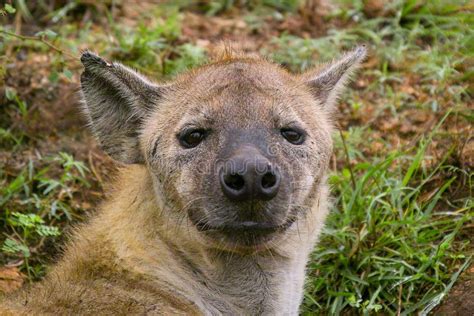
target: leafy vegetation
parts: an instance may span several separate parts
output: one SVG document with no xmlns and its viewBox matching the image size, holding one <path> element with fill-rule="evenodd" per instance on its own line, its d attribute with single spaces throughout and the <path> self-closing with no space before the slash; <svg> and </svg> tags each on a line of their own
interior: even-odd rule
<svg viewBox="0 0 474 316">
<path fill-rule="evenodd" d="M 335 199 L 333 210 L 320 243 L 312 256 L 302 314 L 397 314 L 428 313 L 450 294 L 450 290 L 472 263 L 473 176 L 472 105 L 474 17 L 469 1 L 420 1 L 408 0 L 386 1 L 337 1 L 328 7 L 326 2 L 265 0 L 239 1 L 183 1 L 129 10 L 125 2 L 116 5 L 108 3 L 94 5 L 89 1 L 74 0 L 54 6 L 53 0 L 36 4 L 16 0 L 5 4 L 1 11 L 0 44 L 0 80 L 5 86 L 0 102 L 0 263 L 18 267 L 31 280 L 40 279 L 56 254 L 69 225 L 82 219 L 94 206 L 91 197 L 99 195 L 110 164 L 77 121 L 73 97 L 63 99 L 77 84 L 80 67 L 77 57 L 82 49 L 90 48 L 111 59 L 119 60 L 151 76 L 164 80 L 193 66 L 205 63 L 213 40 L 225 37 L 239 40 L 243 33 L 253 43 L 245 49 L 264 53 L 293 72 L 304 71 L 320 60 L 328 61 L 342 51 L 361 43 L 367 44 L 371 52 L 351 90 L 343 96 L 340 108 L 340 134 L 335 135 L 336 148 L 330 181 Z"/>
<path fill-rule="evenodd" d="M 2 210 L 0 221 L 3 225 L 4 230 L 8 237 L 4 241 L 1 250 L 5 255 L 21 260 L 25 271 L 31 279 L 41 277 L 44 273 L 44 267 L 39 259 L 39 250 L 47 238 L 53 239 L 61 234 L 60 228 L 55 225 L 57 221 L 71 221 L 77 215 L 75 208 L 70 204 L 75 190 L 89 185 L 85 177 L 89 169 L 81 162 L 75 161 L 71 155 L 60 152 L 55 157 L 47 158 L 34 162 L 30 160 L 25 168 L 15 177 L 10 177 L 2 172 L 2 187 L 0 191 L 0 206 Z M 50 169 L 60 167 L 61 173 L 54 175 L 50 175 Z M 47 166 L 38 169 L 35 165 L 46 161 Z M 30 264 L 30 259 L 33 255 L 37 255 L 33 259 L 33 264 Z"/>
</svg>

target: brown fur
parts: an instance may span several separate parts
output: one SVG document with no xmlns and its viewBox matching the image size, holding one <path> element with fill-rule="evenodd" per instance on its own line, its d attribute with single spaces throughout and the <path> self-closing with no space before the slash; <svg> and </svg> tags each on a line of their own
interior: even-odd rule
<svg viewBox="0 0 474 316">
<path fill-rule="evenodd" d="M 213 63 L 182 75 L 170 84 L 158 86 L 119 64 L 110 64 L 89 53 L 83 55 L 84 71 L 82 82 L 86 105 L 85 110 L 93 130 L 103 147 L 112 157 L 130 164 L 121 171 L 110 199 L 103 204 L 95 217 L 77 229 L 60 262 L 54 267 L 45 280 L 10 296 L 0 304 L 1 315 L 54 314 L 198 314 L 212 315 L 227 314 L 297 314 L 302 297 L 305 265 L 326 217 L 328 193 L 325 174 L 331 153 L 331 109 L 345 79 L 364 56 L 366 50 L 360 49 L 319 70 L 296 77 L 263 59 L 226 53 Z M 247 141 L 265 145 L 273 162 L 279 164 L 285 177 L 278 197 L 271 201 L 255 205 L 264 219 L 280 224 L 292 217 L 297 221 L 286 229 L 281 229 L 267 240 L 250 246 L 239 239 L 218 233 L 204 233 L 197 230 L 190 217 L 194 216 L 216 225 L 232 221 L 236 206 L 222 197 L 212 167 L 223 157 L 227 157 L 226 144 L 235 140 L 241 133 Z M 213 130 L 201 146 L 186 151 L 177 144 L 176 134 L 189 123 Z M 275 129 L 297 122 L 308 134 L 304 145 L 296 146 L 284 141 Z"/>
</svg>

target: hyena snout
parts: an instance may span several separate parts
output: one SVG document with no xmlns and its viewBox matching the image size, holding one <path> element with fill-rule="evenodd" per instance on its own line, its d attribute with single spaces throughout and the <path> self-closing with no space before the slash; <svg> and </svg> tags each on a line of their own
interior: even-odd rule
<svg viewBox="0 0 474 316">
<path fill-rule="evenodd" d="M 219 170 L 219 180 L 222 191 L 226 197 L 232 201 L 267 201 L 273 199 L 278 193 L 280 187 L 281 175 L 276 164 L 273 164 L 255 148 L 250 146 L 246 146 L 239 149 L 226 161 L 224 166 Z"/>
</svg>

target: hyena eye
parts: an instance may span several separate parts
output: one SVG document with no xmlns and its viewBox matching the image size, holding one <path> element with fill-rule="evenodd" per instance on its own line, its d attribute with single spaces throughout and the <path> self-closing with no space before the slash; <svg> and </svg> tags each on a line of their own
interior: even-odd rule
<svg viewBox="0 0 474 316">
<path fill-rule="evenodd" d="M 305 138 L 304 133 L 301 131 L 296 129 L 290 128 L 285 128 L 281 129 L 281 135 L 289 142 L 295 145 L 299 145 L 303 143 Z"/>
<path fill-rule="evenodd" d="M 193 148 L 200 144 L 203 141 L 207 134 L 205 130 L 197 129 L 193 129 L 195 130 L 190 130 L 182 132 L 179 136 L 179 140 L 181 145 L 185 148 Z"/>
</svg>

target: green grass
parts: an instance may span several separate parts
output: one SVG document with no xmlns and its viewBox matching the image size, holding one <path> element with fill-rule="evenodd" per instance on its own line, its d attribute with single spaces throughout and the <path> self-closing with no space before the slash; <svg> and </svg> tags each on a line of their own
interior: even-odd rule
<svg viewBox="0 0 474 316">
<path fill-rule="evenodd" d="M 459 276 L 472 262 L 472 247 L 469 238 L 463 237 L 463 230 L 473 219 L 472 171 L 455 167 L 459 162 L 454 145 L 445 149 L 440 157 L 433 158 L 433 139 L 457 137 L 439 129 L 431 130 L 418 140 L 415 148 L 394 147 L 386 140 L 373 138 L 373 127 L 349 128 L 345 135 L 349 149 L 345 153 L 339 138 L 337 149 L 339 158 L 346 155 L 351 164 L 332 176 L 331 181 L 336 198 L 335 205 L 320 243 L 312 257 L 303 313 L 337 314 L 350 311 L 357 314 L 371 314 L 375 313 L 408 315 L 417 312 L 425 314 L 435 308 L 446 295 Z M 454 6 L 431 2 L 420 7 L 409 1 L 399 1 L 392 16 L 376 19 L 364 19 L 349 28 L 330 32 L 328 36 L 316 39 L 306 39 L 285 35 L 273 40 L 277 47 L 273 54 L 278 61 L 291 61 L 288 67 L 294 70 L 303 70 L 311 66 L 314 55 L 327 60 L 342 48 L 349 47 L 362 40 L 369 44 L 380 68 L 366 70 L 363 75 L 372 79 L 364 94 L 371 95 L 371 100 L 360 99 L 358 91 L 346 94 L 345 102 L 352 106 L 352 114 L 364 110 L 364 103 L 373 102 L 380 106 L 377 117 L 388 110 L 395 118 L 409 108 L 434 113 L 439 121 L 439 127 L 445 130 L 449 128 L 445 120 L 460 114 L 472 123 L 472 111 L 467 108 L 466 101 L 470 99 L 467 80 L 472 80 L 472 73 L 463 73 L 460 66 L 472 55 L 473 16 L 456 10 L 466 2 L 461 1 Z M 406 79 L 420 76 L 415 87 L 430 97 L 421 101 L 396 90 Z M 386 149 L 383 156 L 367 157 L 363 151 L 375 141 L 380 141 Z M 465 198 L 452 199 L 450 195 L 464 182 Z M 349 16 L 361 15 L 360 11 L 353 9 L 338 14 Z"/>
<path fill-rule="evenodd" d="M 437 306 L 472 262 L 471 230 L 473 217 L 473 167 L 466 164 L 463 150 L 469 136 L 465 127 L 473 124 L 472 95 L 474 36 L 474 15 L 468 1 L 391 1 L 380 15 L 368 18 L 363 1 L 340 0 L 323 21 L 332 25 L 324 36 L 317 38 L 302 37 L 288 30 L 263 42 L 261 51 L 294 72 L 304 71 L 320 60 L 326 61 L 360 43 L 366 43 L 370 49 L 370 57 L 358 76 L 359 82 L 341 100 L 339 121 L 344 131 L 335 136 L 335 159 L 330 181 L 334 198 L 333 208 L 324 233 L 310 263 L 302 314 L 425 314 Z M 21 126 L 34 125 L 38 110 L 37 100 L 24 93 L 14 81 L 15 54 L 49 55 L 49 87 L 57 89 L 76 81 L 80 66 L 71 57 L 87 46 L 109 59 L 120 61 L 158 79 L 167 78 L 206 61 L 207 50 L 186 39 L 183 29 L 184 11 L 191 10 L 206 19 L 219 14 L 231 19 L 235 12 L 242 12 L 250 30 L 259 30 L 267 17 L 279 20 L 297 13 L 303 1 L 259 1 L 206 1 L 199 4 L 183 1 L 143 12 L 135 27 L 122 23 L 109 6 L 105 12 L 87 2 L 72 1 L 48 14 L 41 7 L 17 5 L 2 8 L 11 19 L 17 9 L 27 22 L 30 15 L 46 16 L 47 25 L 32 37 L 19 39 L 1 32 L 0 53 L 7 53 L 0 60 L 0 80 L 6 88 L 0 109 L 0 151 L 21 159 L 16 168 L 0 168 L 0 263 L 14 262 L 32 281 L 42 277 L 56 251 L 51 251 L 51 242 L 59 242 L 68 226 L 82 216 L 83 210 L 77 202 L 97 176 L 89 164 L 76 161 L 70 153 L 54 152 L 28 158 L 22 154 L 29 149 L 41 150 L 40 144 L 48 143 L 48 132 L 34 134 Z M 81 25 L 76 21 L 88 9 L 93 19 Z M 14 34 L 13 23 L 8 23 L 0 29 Z M 423 125 L 413 121 L 413 113 L 422 115 Z M 50 48 L 45 41 L 60 49 Z"/>
<path fill-rule="evenodd" d="M 458 203 L 455 209 L 442 203 L 442 198 L 459 175 L 456 170 L 449 170 L 450 176 L 433 187 L 431 183 L 439 172 L 445 171 L 451 167 L 445 164 L 446 157 L 431 170 L 423 170 L 423 162 L 429 141 L 424 141 L 416 152 L 392 152 L 386 157 L 358 163 L 353 166 L 354 183 L 351 179 L 351 172 L 345 169 L 331 177 L 330 182 L 337 197 L 325 231 L 311 261 L 304 306 L 306 313 L 323 310 L 332 315 L 355 308 L 359 313 L 382 312 L 386 314 L 409 314 L 415 311 L 428 312 L 440 302 L 457 276 L 471 261 L 468 240 L 456 240 L 464 224 L 471 222 L 474 215 L 472 200 L 467 199 Z M 426 198 L 427 191 L 431 197 Z"/>
</svg>

